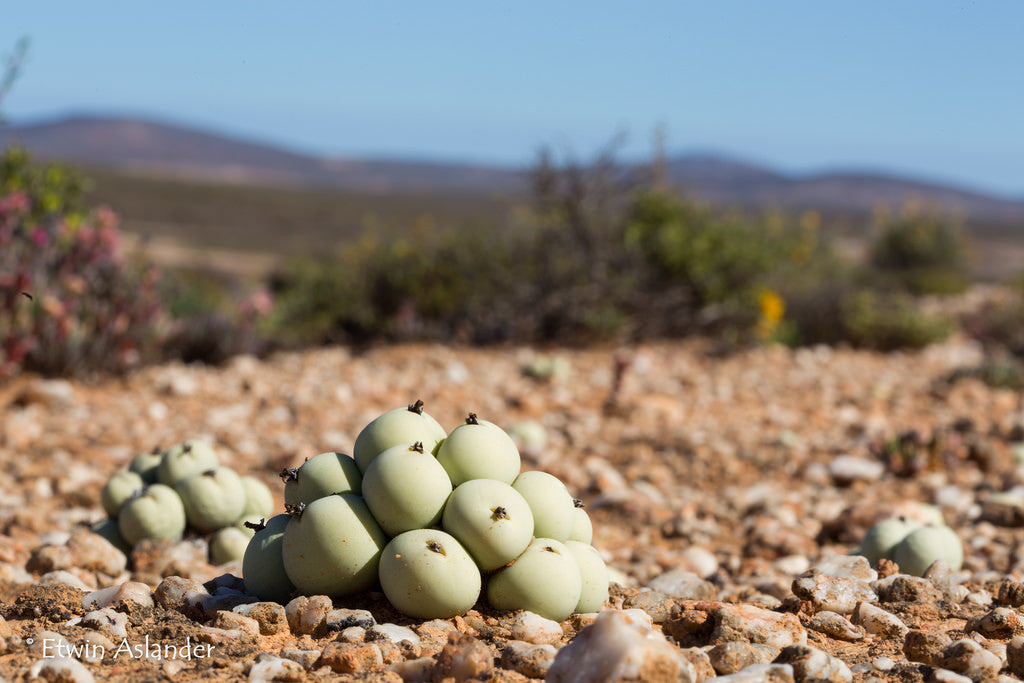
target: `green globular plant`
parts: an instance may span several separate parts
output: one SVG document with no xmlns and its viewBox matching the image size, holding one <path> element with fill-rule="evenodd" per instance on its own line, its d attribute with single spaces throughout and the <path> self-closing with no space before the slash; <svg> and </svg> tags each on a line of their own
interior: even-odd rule
<svg viewBox="0 0 1024 683">
<path fill-rule="evenodd" d="M 945 561 L 953 571 L 959 571 L 963 562 L 963 546 L 955 531 L 944 525 L 924 525 L 912 531 L 900 541 L 893 551 L 892 558 L 899 566 L 902 572 L 915 576 L 922 576 L 931 564 L 939 560 Z"/>
<path fill-rule="evenodd" d="M 538 537 L 533 540 L 519 558 L 490 577 L 487 589 L 487 600 L 493 608 L 511 610 L 524 609 L 556 621 L 562 621 L 572 614 L 579 602 L 582 594 L 582 580 L 579 567 L 570 550 L 563 544 L 553 539 Z"/>
<path fill-rule="evenodd" d="M 584 507 L 582 500 L 574 499 L 573 522 L 572 528 L 569 535 L 568 540 L 581 542 L 588 545 L 592 543 L 593 535 L 593 529 L 591 520 Z"/>
<path fill-rule="evenodd" d="M 279 514 L 267 520 L 265 524 L 253 524 L 254 535 L 249 541 L 242 558 L 242 570 L 246 591 L 257 596 L 262 600 L 286 603 L 295 589 L 285 570 L 282 550 L 284 535 L 291 517 L 287 514 Z"/>
<path fill-rule="evenodd" d="M 101 504 L 109 516 L 116 517 L 124 503 L 145 486 L 143 478 L 134 472 L 128 471 L 123 471 L 112 476 L 104 486 L 101 492 Z"/>
<path fill-rule="evenodd" d="M 869 529 L 859 548 L 854 553 L 865 557 L 872 565 L 876 565 L 880 559 L 893 560 L 893 552 L 896 547 L 909 533 L 922 526 L 921 522 L 911 519 L 899 517 L 882 520 Z"/>
<path fill-rule="evenodd" d="M 451 493 L 442 515 L 442 527 L 462 544 L 472 556 L 482 571 L 491 571 L 499 568 L 515 559 L 526 549 L 533 537 L 534 529 L 533 515 L 527 500 L 507 483 L 489 479 L 478 479 L 462 483 Z"/>
<path fill-rule="evenodd" d="M 132 547 L 143 539 L 166 539 L 177 540 L 181 538 L 186 527 L 186 518 L 184 506 L 180 497 L 171 487 L 159 483 L 150 485 L 139 491 L 121 507 L 118 517 L 118 527 L 123 538 Z"/>
<path fill-rule="evenodd" d="M 373 516 L 388 535 L 393 537 L 407 531 L 433 526 L 440 521 L 446 502 L 452 491 L 452 483 L 446 471 L 434 456 L 425 450 L 421 441 L 411 445 L 391 447 L 378 455 L 369 465 L 363 474 L 362 487 L 363 497 Z"/>
<path fill-rule="evenodd" d="M 183 502 L 189 524 L 200 532 L 211 532 L 233 524 L 243 515 L 246 501 L 245 489 L 239 476 L 228 467 L 218 467 L 192 475 L 178 484 L 176 490 Z"/>
<path fill-rule="evenodd" d="M 577 613 L 588 613 L 600 611 L 601 607 L 608 598 L 609 582 L 609 576 L 606 565 L 597 550 L 589 544 L 570 540 L 565 543 L 579 569 L 582 583 L 580 598 L 574 610 Z"/>
<path fill-rule="evenodd" d="M 365 473 L 371 461 L 386 449 L 396 446 L 422 442 L 426 451 L 433 453 L 438 443 L 445 439 L 447 433 L 436 420 L 423 410 L 423 402 L 418 400 L 404 408 L 394 409 L 383 414 L 373 420 L 359 433 L 354 444 L 353 455 L 360 471 Z"/>
<path fill-rule="evenodd" d="M 284 536 L 282 549 L 286 573 L 298 590 L 307 595 L 320 594 L 337 597 L 368 589 L 376 583 L 380 554 L 388 539 L 361 497 L 346 492 L 317 499 L 307 505 L 299 503 L 289 507 L 291 517 Z"/>
<path fill-rule="evenodd" d="M 269 517 L 274 509 L 273 495 L 268 486 L 256 477 L 246 475 L 240 478 L 245 495 L 245 504 L 240 517 L 254 516 Z"/>
<path fill-rule="evenodd" d="M 243 559 L 246 550 L 253 534 L 251 530 L 247 531 L 234 526 L 220 528 L 214 533 L 209 542 L 209 556 L 211 563 L 216 566 Z"/>
<path fill-rule="evenodd" d="M 575 509 L 573 499 L 564 484 L 553 475 L 540 471 L 528 471 L 520 474 L 511 485 L 527 500 L 533 514 L 535 535 L 563 542 L 568 539 L 574 527 Z"/>
<path fill-rule="evenodd" d="M 150 451 L 138 454 L 132 461 L 129 467 L 129 471 L 133 472 L 142 477 L 143 481 L 147 484 L 157 483 L 159 467 L 164 454 L 163 450 L 157 447 Z"/>
<path fill-rule="evenodd" d="M 437 459 L 448 472 L 454 486 L 475 479 L 492 479 L 511 484 L 520 473 L 521 461 L 519 451 L 511 437 L 495 424 L 478 418 L 475 413 L 470 413 L 465 422 L 454 429 L 437 450 Z"/>
<path fill-rule="evenodd" d="M 219 459 L 216 452 L 210 444 L 204 441 L 196 440 L 189 440 L 173 446 L 164 452 L 157 470 L 157 476 L 159 483 L 172 487 L 195 474 L 215 469 L 219 466 Z"/>
<path fill-rule="evenodd" d="M 361 494 L 362 474 L 354 459 L 349 455 L 338 452 L 323 452 L 307 460 L 299 468 L 286 468 L 279 474 L 284 482 L 284 498 L 286 506 L 301 503 L 308 504 L 317 499 L 336 493 L 346 493 Z"/>
<path fill-rule="evenodd" d="M 473 607 L 480 594 L 482 582 L 480 571 L 469 554 L 455 538 L 445 532 L 432 529 L 417 529 L 404 532 L 391 540 L 382 551 L 379 567 L 379 578 L 381 586 L 390 603 L 403 614 L 420 619 L 444 619 L 465 613 Z"/>
</svg>

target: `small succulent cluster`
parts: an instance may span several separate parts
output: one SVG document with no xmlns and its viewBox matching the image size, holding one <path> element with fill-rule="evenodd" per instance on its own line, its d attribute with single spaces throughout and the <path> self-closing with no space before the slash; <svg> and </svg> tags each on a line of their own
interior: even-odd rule
<svg viewBox="0 0 1024 683">
<path fill-rule="evenodd" d="M 963 549 L 961 541 L 954 530 L 946 526 L 939 510 L 929 507 L 922 507 L 929 519 L 919 519 L 902 516 L 886 519 L 877 523 L 868 531 L 859 548 L 853 553 L 866 557 L 874 566 L 881 558 L 895 562 L 903 573 L 921 577 L 935 561 L 942 560 L 954 571 L 961 569 L 963 558 Z"/>
<path fill-rule="evenodd" d="M 252 476 L 240 476 L 230 468 L 220 465 L 216 450 L 205 441 L 189 440 L 162 451 L 158 449 L 136 456 L 127 470 L 114 474 L 102 489 L 101 502 L 109 517 L 93 525 L 93 530 L 126 552 L 143 539 L 181 539 L 188 528 L 200 534 L 209 534 L 209 554 L 211 563 L 218 565 L 242 558 L 251 538 L 274 507 L 272 493 L 264 483 Z"/>
<path fill-rule="evenodd" d="M 542 471 L 521 471 L 520 453 L 511 437 L 503 429 L 472 414 L 449 434 L 417 402 L 378 416 L 359 433 L 351 455 L 329 451 L 309 459 L 300 467 L 283 470 L 285 513 L 273 517 L 251 538 L 243 560 L 243 576 L 247 589 L 262 599 L 284 602 L 295 594 L 342 596 L 379 587 L 396 609 L 414 618 L 446 618 L 467 612 L 484 593 L 489 604 L 497 609 L 526 609 L 559 621 L 573 613 L 597 611 L 608 597 L 608 572 L 598 552 L 591 546 L 592 528 L 588 515 L 559 479 Z"/>
</svg>

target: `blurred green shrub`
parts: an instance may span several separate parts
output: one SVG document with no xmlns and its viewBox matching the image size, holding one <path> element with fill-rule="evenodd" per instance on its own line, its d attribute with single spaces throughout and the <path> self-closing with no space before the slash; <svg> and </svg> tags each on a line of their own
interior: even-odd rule
<svg viewBox="0 0 1024 683">
<path fill-rule="evenodd" d="M 884 211 L 878 212 L 876 233 L 870 246 L 868 263 L 884 277 L 915 294 L 952 294 L 964 291 L 970 283 L 968 268 L 969 245 L 961 230 L 947 217 L 936 212 L 925 211 L 913 204 L 909 204 L 895 214 Z"/>
</svg>

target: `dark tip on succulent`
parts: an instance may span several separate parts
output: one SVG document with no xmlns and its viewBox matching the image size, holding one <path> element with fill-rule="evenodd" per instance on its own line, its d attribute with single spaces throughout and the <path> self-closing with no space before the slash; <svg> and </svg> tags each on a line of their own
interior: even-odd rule
<svg viewBox="0 0 1024 683">
<path fill-rule="evenodd" d="M 544 551 L 556 554 L 560 554 L 558 552 L 554 547 L 550 546 L 545 546 L 543 549 Z"/>
<path fill-rule="evenodd" d="M 581 508 L 579 509 L 585 508 L 585 504 L 582 500 L 578 499 L 573 499 L 573 504 L 575 508 Z"/>
<path fill-rule="evenodd" d="M 142 497 L 147 494 L 149 490 L 149 486 L 148 485 L 134 491 L 126 500 L 131 501 L 136 499 Z"/>
<path fill-rule="evenodd" d="M 190 442 L 185 442 L 182 447 L 182 451 L 185 453 L 191 452 L 193 447 L 192 443 L 189 441 Z"/>
<path fill-rule="evenodd" d="M 154 455 L 158 455 L 162 453 L 163 449 L 158 445 L 154 445 L 150 451 L 150 454 Z"/>
<path fill-rule="evenodd" d="M 304 512 L 306 504 L 302 502 L 296 503 L 290 503 L 285 505 L 285 509 L 286 513 L 293 517 L 300 518 Z"/>
<path fill-rule="evenodd" d="M 503 506 L 499 506 L 493 509 L 493 516 L 496 520 L 501 519 L 509 519 L 510 517 L 507 510 Z"/>
<path fill-rule="evenodd" d="M 435 541 L 429 541 L 427 544 L 428 549 L 433 552 L 441 554 L 446 555 L 443 548 L 439 542 Z"/>
<path fill-rule="evenodd" d="M 261 518 L 259 522 L 244 521 L 244 525 L 245 527 L 254 531 L 255 532 L 261 531 L 266 528 L 266 522 L 265 518 Z"/>
<path fill-rule="evenodd" d="M 413 412 L 417 414 L 423 414 L 423 410 L 424 402 L 418 398 L 414 403 L 408 405 L 407 408 L 410 412 Z"/>
<path fill-rule="evenodd" d="M 24 291 L 21 292 L 21 296 L 22 295 L 31 301 L 35 300 L 34 299 L 33 296 L 29 293 Z"/>
<path fill-rule="evenodd" d="M 410 446 L 410 450 L 420 453 L 424 453 L 425 452 L 423 443 L 420 440 Z"/>
<path fill-rule="evenodd" d="M 471 411 L 466 419 L 466 424 L 478 425 L 479 421 L 477 415 Z"/>
<path fill-rule="evenodd" d="M 209 469 L 201 473 L 203 476 L 212 477 L 216 476 L 217 472 L 215 469 Z"/>
<path fill-rule="evenodd" d="M 280 478 L 286 483 L 290 481 L 297 481 L 298 477 L 298 472 L 299 468 L 283 468 L 279 474 Z"/>
</svg>

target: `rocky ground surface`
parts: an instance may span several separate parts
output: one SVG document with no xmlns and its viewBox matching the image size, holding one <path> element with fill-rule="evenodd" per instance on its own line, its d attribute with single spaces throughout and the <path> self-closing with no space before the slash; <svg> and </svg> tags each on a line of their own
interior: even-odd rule
<svg viewBox="0 0 1024 683">
<path fill-rule="evenodd" d="M 1024 519 L 1021 410 L 1016 394 L 955 376 L 981 362 L 981 349 L 961 339 L 917 353 L 882 354 L 844 350 L 761 348 L 721 357 L 702 341 L 592 350 L 466 349 L 408 345 L 357 353 L 339 348 L 234 361 L 222 368 L 169 365 L 145 369 L 127 378 L 78 383 L 24 377 L 0 387 L 0 616 L 0 677 L 9 680 L 210 680 L 443 680 L 692 680 L 960 681 L 1023 677 Z M 141 544 L 127 557 L 84 527 L 103 517 L 99 489 L 137 453 L 198 436 L 215 442 L 225 464 L 270 484 L 282 509 L 280 470 L 326 450 L 350 451 L 358 431 L 374 417 L 418 398 L 450 430 L 470 411 L 514 431 L 530 420 L 543 425 L 546 442 L 523 443 L 524 467 L 551 472 L 586 503 L 595 527 L 594 543 L 611 569 L 614 584 L 605 610 L 554 623 L 529 613 L 503 613 L 482 605 L 460 618 L 422 622 L 396 613 L 379 592 L 333 601 L 315 596 L 280 605 L 245 595 L 239 564 L 208 565 L 204 539 Z M 922 504 L 936 505 L 965 545 L 962 571 L 934 566 L 926 578 L 910 577 L 889 562 L 873 568 L 849 554 L 874 522 L 890 515 L 922 515 Z"/>
</svg>

